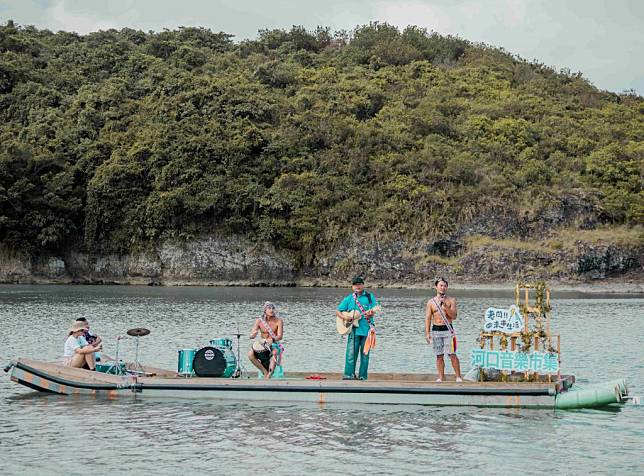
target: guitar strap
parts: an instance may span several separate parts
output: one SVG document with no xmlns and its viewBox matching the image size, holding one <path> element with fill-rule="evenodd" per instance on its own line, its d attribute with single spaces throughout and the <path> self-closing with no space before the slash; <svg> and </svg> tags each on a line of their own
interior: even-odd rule
<svg viewBox="0 0 644 476">
<path fill-rule="evenodd" d="M 355 303 L 356 303 L 363 318 L 365 318 L 371 327 L 374 327 L 374 325 L 371 317 L 366 316 L 366 312 L 365 310 L 360 303 L 358 299 L 357 293 L 354 293 L 353 295 Z"/>
<path fill-rule="evenodd" d="M 376 334 L 375 327 L 372 321 L 371 317 L 366 316 L 366 312 L 360 303 L 356 292 L 353 295 L 355 302 L 361 313 L 362 317 L 366 319 L 370 327 L 369 332 L 365 341 L 364 347 L 363 351 L 364 355 L 368 355 L 371 349 L 376 347 Z M 371 299 L 367 293 L 368 298 L 371 304 Z"/>
</svg>

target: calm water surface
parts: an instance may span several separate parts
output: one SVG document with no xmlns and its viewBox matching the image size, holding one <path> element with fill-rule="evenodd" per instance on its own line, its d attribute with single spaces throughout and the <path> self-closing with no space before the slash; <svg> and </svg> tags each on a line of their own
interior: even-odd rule
<svg viewBox="0 0 644 476">
<path fill-rule="evenodd" d="M 611 410 L 560 411 L 422 407 L 284 405 L 229 403 L 182 400 L 132 400 L 100 401 L 44 396 L 12 383 L 3 372 L 0 377 L 0 474 L 108 474 L 139 473 L 176 474 L 178 469 L 196 474 L 415 474 L 432 472 L 462 474 L 535 474 L 554 471 L 560 474 L 610 473 L 640 474 L 644 472 L 644 406 L 629 405 Z M 115 337 L 134 327 L 148 327 L 152 334 L 140 339 L 140 357 L 145 364 L 175 369 L 178 349 L 203 346 L 211 338 L 230 337 L 239 329 L 246 335 L 265 300 L 275 301 L 285 322 L 285 369 L 309 371 L 341 371 L 346 343 L 336 334 L 333 309 L 348 290 L 324 289 L 90 287 L 80 286 L 0 286 L 0 364 L 20 356 L 51 360 L 60 359 L 68 325 L 77 317 L 88 316 L 94 330 L 105 339 L 104 352 L 114 355 Z M 576 375 L 580 384 L 626 377 L 634 395 L 644 395 L 644 296 L 600 298 L 553 292 L 553 331 L 561 333 L 563 370 Z M 384 290 L 376 292 L 385 307 L 378 328 L 378 346 L 371 359 L 371 371 L 434 371 L 434 359 L 423 338 L 423 309 L 430 291 Z M 459 306 L 459 354 L 465 371 L 487 306 L 509 306 L 514 301 L 510 293 L 487 291 L 455 291 Z M 119 351 L 128 361 L 134 357 L 134 340 L 124 340 Z M 242 349 L 247 350 L 248 338 L 242 340 Z"/>
</svg>

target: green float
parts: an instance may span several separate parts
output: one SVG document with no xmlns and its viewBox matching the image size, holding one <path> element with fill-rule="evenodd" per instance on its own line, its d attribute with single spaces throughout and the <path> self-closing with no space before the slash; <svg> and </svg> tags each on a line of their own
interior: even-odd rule
<svg viewBox="0 0 644 476">
<path fill-rule="evenodd" d="M 568 409 L 597 408 L 616 403 L 622 403 L 628 394 L 628 389 L 625 380 L 618 380 L 594 385 L 586 387 L 579 387 L 573 390 L 557 394 L 555 398 L 555 408 L 560 409 Z"/>
</svg>

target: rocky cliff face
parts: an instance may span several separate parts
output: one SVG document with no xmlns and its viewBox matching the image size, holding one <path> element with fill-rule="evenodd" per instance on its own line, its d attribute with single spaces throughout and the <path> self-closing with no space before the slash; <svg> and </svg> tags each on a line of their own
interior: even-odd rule
<svg viewBox="0 0 644 476">
<path fill-rule="evenodd" d="M 74 251 L 62 256 L 33 259 L 0 253 L 0 282 L 60 282 L 83 283 L 190 284 L 214 284 L 237 283 L 276 284 L 292 282 L 295 277 L 295 268 L 287 257 L 271 248 L 265 247 L 261 249 L 254 244 L 242 239 L 218 239 L 208 237 L 184 244 L 164 243 L 156 250 L 121 256 L 117 255 L 94 256 Z"/>
<path fill-rule="evenodd" d="M 513 282 L 519 280 L 537 280 L 541 279 L 576 282 L 586 282 L 600 279 L 615 278 L 631 279 L 639 282 L 644 281 L 644 245 L 621 245 L 602 243 L 593 244 L 582 241 L 568 243 L 564 249 L 554 249 L 539 243 L 511 242 L 504 240 L 485 240 L 481 243 L 443 239 L 428 244 L 414 243 L 398 243 L 360 248 L 356 243 L 338 251 L 334 256 L 319 262 L 319 266 L 309 271 L 310 276 L 331 278 L 331 280 L 342 280 L 351 274 L 362 273 L 374 280 L 386 283 L 400 283 L 413 284 L 433 281 L 436 276 L 450 276 L 465 282 Z"/>
<path fill-rule="evenodd" d="M 398 241 L 389 243 L 371 242 L 352 239 L 327 256 L 316 259 L 313 264 L 303 269 L 298 269 L 295 258 L 286 253 L 239 238 L 205 237 L 186 244 L 163 243 L 153 252 L 124 255 L 92 256 L 74 251 L 62 256 L 51 256 L 35 259 L 0 251 L 0 282 L 13 283 L 46 282 L 77 283 L 171 284 L 331 285 L 345 282 L 349 276 L 360 273 L 383 285 L 411 285 L 429 283 L 438 275 L 450 276 L 464 282 L 507 282 L 519 280 L 542 279 L 581 282 L 610 278 L 625 278 L 644 283 L 644 244 L 591 243 L 579 240 L 571 242 L 560 248 L 528 242 L 486 239 L 479 242 L 447 238 L 427 243 Z"/>
</svg>

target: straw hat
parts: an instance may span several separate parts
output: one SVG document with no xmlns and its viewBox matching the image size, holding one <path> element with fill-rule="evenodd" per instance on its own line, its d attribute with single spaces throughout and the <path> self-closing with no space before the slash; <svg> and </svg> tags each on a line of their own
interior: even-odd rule
<svg viewBox="0 0 644 476">
<path fill-rule="evenodd" d="M 85 323 L 81 321 L 75 321 L 72 326 L 69 330 L 70 334 L 71 333 L 79 331 L 84 331 L 85 329 Z"/>
</svg>

